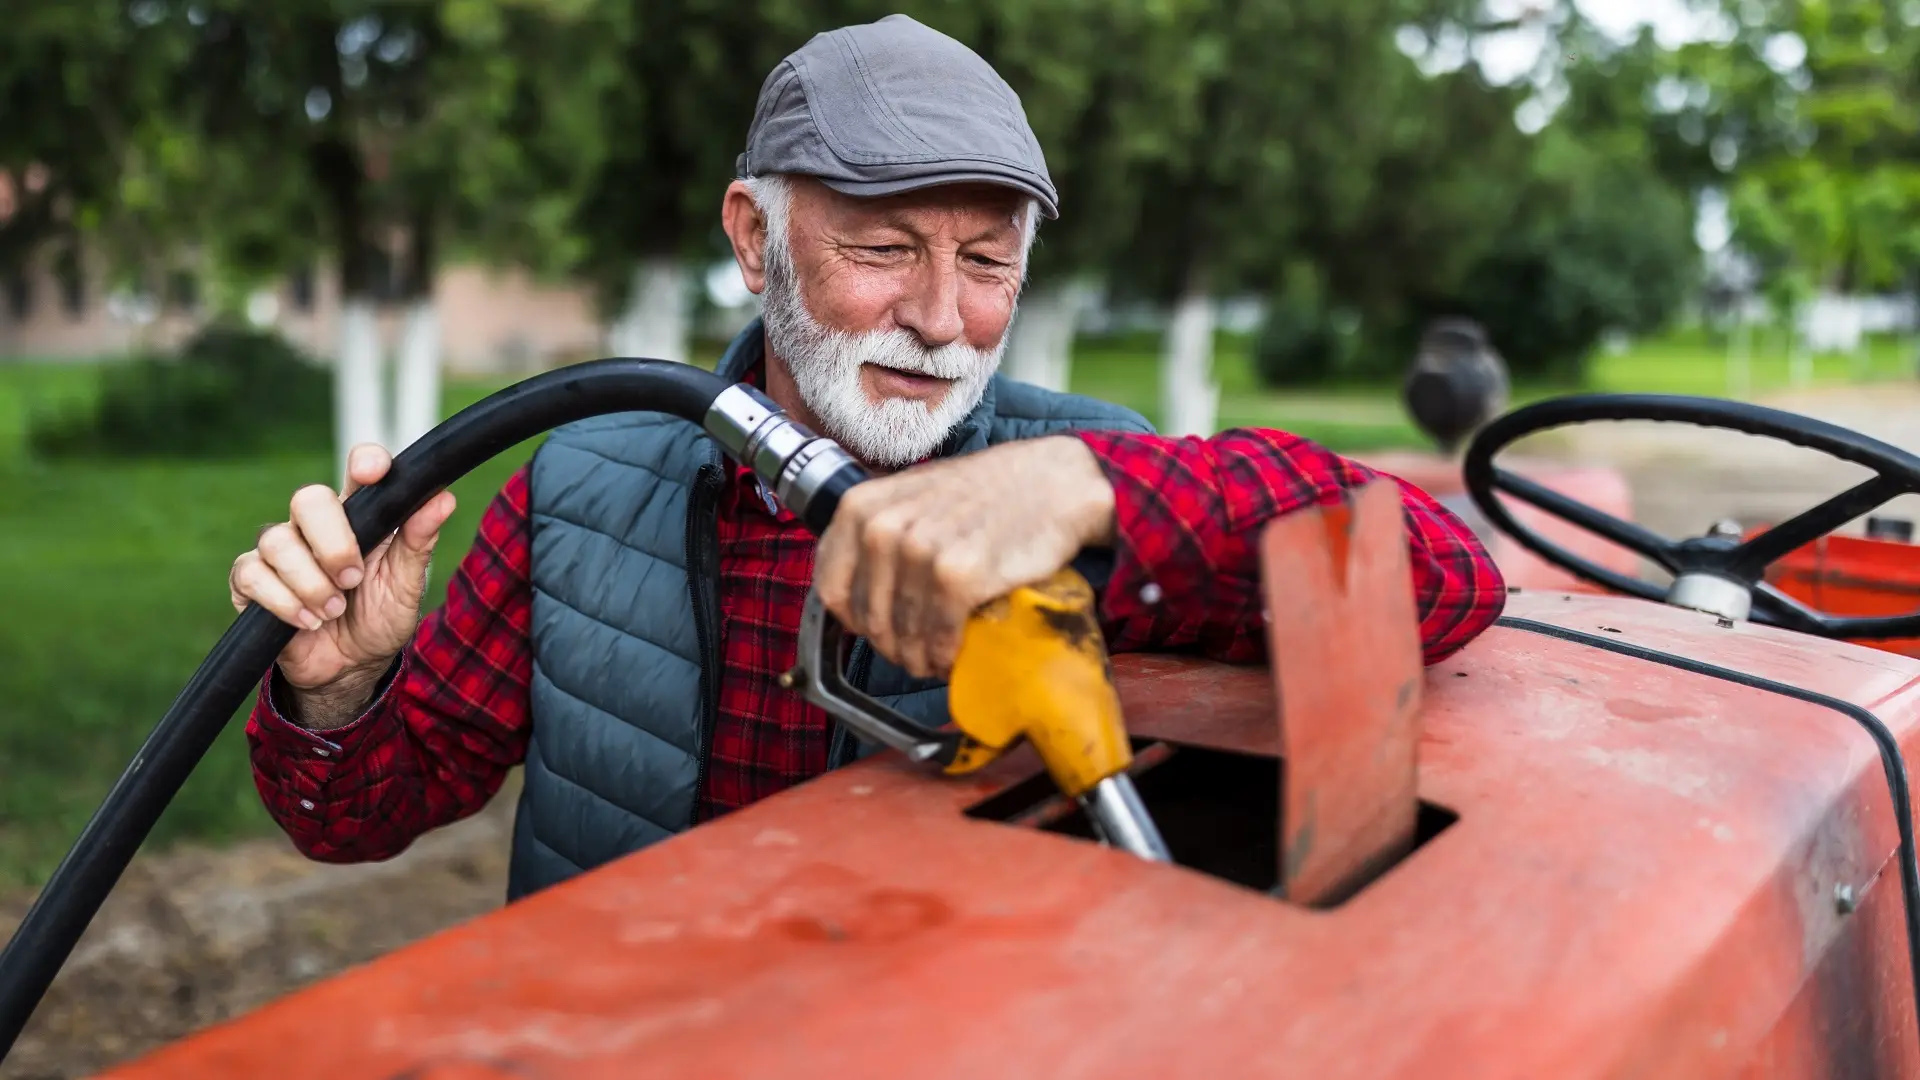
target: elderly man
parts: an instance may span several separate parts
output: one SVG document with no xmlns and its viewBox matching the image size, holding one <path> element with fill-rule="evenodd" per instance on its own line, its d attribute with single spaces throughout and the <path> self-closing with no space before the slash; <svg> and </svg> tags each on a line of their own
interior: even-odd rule
<svg viewBox="0 0 1920 1080">
<path fill-rule="evenodd" d="M 337 862 L 389 858 L 424 832 L 477 811 L 517 763 L 527 765 L 510 870 L 509 898 L 525 895 L 853 760 L 867 749 L 776 680 L 794 661 L 800 608 L 810 582 L 860 642 L 848 671 L 856 684 L 930 726 L 946 721 L 944 684 L 964 617 L 980 603 L 1073 562 L 1101 587 L 1104 626 L 1112 649 L 1185 648 L 1241 662 L 1263 657 L 1255 536 L 1269 518 L 1330 500 L 1376 474 L 1295 436 L 1243 429 L 1205 440 L 1158 438 L 1134 412 L 996 376 L 1039 216 L 1057 216 L 1055 191 L 1015 93 L 974 52 L 906 17 L 896 17 L 818 35 L 768 76 L 721 218 L 747 284 L 764 297 L 764 315 L 729 345 L 718 370 L 760 386 L 789 413 L 837 440 L 883 476 L 852 491 L 818 546 L 799 522 L 692 424 L 648 412 L 604 417 L 558 429 L 493 501 L 439 611 L 418 619 L 429 554 L 454 502 L 443 492 L 363 561 L 333 491 L 316 485 L 294 493 L 290 516 L 236 561 L 229 585 L 236 608 L 255 600 L 301 630 L 267 674 L 248 731 L 258 787 L 276 819 L 309 857 Z M 1427 658 L 1447 656 L 1491 623 L 1503 604 L 1504 584 L 1469 530 L 1421 492 L 1401 484 Z M 377 446 L 352 452 L 349 485 L 376 481 L 390 461 Z"/>
</svg>

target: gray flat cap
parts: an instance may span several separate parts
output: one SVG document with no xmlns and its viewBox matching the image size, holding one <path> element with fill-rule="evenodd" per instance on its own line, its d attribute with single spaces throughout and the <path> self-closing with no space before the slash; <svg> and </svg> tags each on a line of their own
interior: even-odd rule
<svg viewBox="0 0 1920 1080">
<path fill-rule="evenodd" d="M 875 22 L 820 33 L 777 65 L 763 83 L 745 150 L 737 161 L 739 176 L 790 173 L 814 176 L 836 191 L 859 197 L 883 196 L 950 183 L 983 182 L 1013 187 L 1037 199 L 1046 218 L 1058 217 L 1058 200 L 1040 148 L 1016 93 L 981 57 L 959 41 L 897 13 Z"/>
</svg>

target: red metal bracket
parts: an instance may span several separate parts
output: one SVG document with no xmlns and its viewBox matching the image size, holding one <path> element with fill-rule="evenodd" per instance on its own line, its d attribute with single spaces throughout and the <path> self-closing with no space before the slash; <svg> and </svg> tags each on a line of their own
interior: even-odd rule
<svg viewBox="0 0 1920 1080">
<path fill-rule="evenodd" d="M 1354 491 L 1341 504 L 1279 517 L 1265 528 L 1260 539 L 1270 659 L 1275 685 L 1282 763 L 1279 895 L 1302 904 L 1320 907 L 1340 902 L 1413 848 L 1418 815 L 1417 772 L 1418 715 L 1424 667 L 1411 584 L 1406 525 L 1396 484 L 1376 480 Z"/>
</svg>

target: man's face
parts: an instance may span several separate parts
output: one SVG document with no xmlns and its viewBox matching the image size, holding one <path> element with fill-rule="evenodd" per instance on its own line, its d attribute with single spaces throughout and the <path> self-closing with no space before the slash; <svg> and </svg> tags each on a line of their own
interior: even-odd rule
<svg viewBox="0 0 1920 1080">
<path fill-rule="evenodd" d="M 983 185 L 955 185 L 881 199 L 858 199 L 841 195 L 814 181 L 796 177 L 786 182 L 785 220 L 770 206 L 760 267 L 741 261 L 749 285 L 762 293 L 768 343 L 824 432 L 871 465 L 887 468 L 907 465 L 934 452 L 959 421 L 976 405 L 1000 360 L 1016 304 L 1025 254 L 1025 200 L 1009 190 Z"/>
</svg>

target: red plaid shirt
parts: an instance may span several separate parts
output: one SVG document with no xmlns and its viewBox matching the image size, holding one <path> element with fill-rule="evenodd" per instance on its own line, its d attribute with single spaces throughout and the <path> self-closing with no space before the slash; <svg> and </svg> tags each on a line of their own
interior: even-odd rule
<svg viewBox="0 0 1920 1080">
<path fill-rule="evenodd" d="M 247 730 L 256 782 L 269 810 L 302 852 L 317 860 L 347 862 L 390 858 L 425 832 L 480 810 L 527 751 L 531 665 L 527 482 L 524 469 L 509 481 L 483 516 L 477 540 L 450 583 L 446 604 L 426 617 L 380 695 L 354 723 L 322 733 L 296 727 L 275 707 L 276 670 L 268 672 Z M 1380 474 L 1291 434 L 1243 428 L 1205 439 L 1088 431 L 1079 435 L 1100 458 L 1116 492 L 1116 567 L 1101 612 L 1110 649 L 1116 652 L 1185 646 L 1222 661 L 1246 662 L 1264 659 L 1257 539 L 1263 522 L 1303 507 L 1325 504 Z M 722 656 L 718 722 L 700 806 L 703 816 L 736 808 L 818 775 L 827 768 L 828 718 L 773 679 L 794 662 L 800 608 L 812 574 L 813 539 L 789 513 L 769 508 L 745 469 L 735 471 L 720 504 Z M 1485 550 L 1462 522 L 1419 489 L 1398 481 L 1406 513 L 1422 637 L 1429 664 L 1455 652 L 1493 622 L 1503 608 L 1506 586 Z"/>
</svg>

